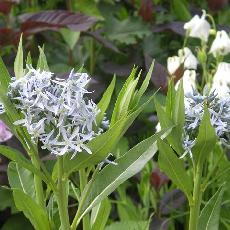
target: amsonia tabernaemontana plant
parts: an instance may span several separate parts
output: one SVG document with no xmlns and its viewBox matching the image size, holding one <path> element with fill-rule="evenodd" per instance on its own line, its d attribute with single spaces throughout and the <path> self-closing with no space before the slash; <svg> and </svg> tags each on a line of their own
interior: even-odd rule
<svg viewBox="0 0 230 230">
<path fill-rule="evenodd" d="M 0 153 L 11 160 L 8 167 L 8 177 L 16 208 L 24 213 L 35 229 L 40 230 L 58 229 L 67 230 L 80 228 L 85 230 L 95 229 L 98 224 L 103 227 L 106 223 L 106 219 L 101 219 L 99 214 L 101 209 L 107 201 L 107 196 L 113 192 L 120 184 L 141 170 L 157 151 L 157 140 L 166 136 L 172 130 L 169 126 L 164 130 L 144 140 L 119 158 L 111 162 L 107 158 L 126 131 L 141 112 L 152 100 L 154 95 L 150 97 L 143 103 L 139 103 L 148 86 L 154 64 L 152 64 L 147 75 L 138 90 L 137 86 L 140 76 L 137 72 L 137 67 L 134 68 L 119 94 L 114 107 L 111 120 L 105 120 L 105 113 L 110 103 L 116 81 L 115 76 L 97 105 L 90 98 L 90 93 L 87 89 L 87 85 L 90 79 L 87 73 L 71 71 L 67 79 L 60 79 L 54 73 L 50 72 L 43 49 L 39 47 L 40 55 L 36 68 L 32 67 L 30 55 L 28 55 L 25 68 L 23 55 L 22 42 L 21 38 L 19 45 L 14 67 L 15 75 L 11 77 L 1 58 L 0 61 L 0 84 L 1 118 L 21 143 L 27 154 L 26 157 L 17 150 L 0 144 Z M 54 157 L 53 166 L 48 169 L 46 165 L 41 159 L 39 152 L 43 149 Z M 69 200 L 70 196 L 76 205 L 74 217 L 70 219 L 69 210 Z M 107 208 L 107 219 L 111 208 Z M 102 164 L 107 164 L 103 169 Z"/>
</svg>

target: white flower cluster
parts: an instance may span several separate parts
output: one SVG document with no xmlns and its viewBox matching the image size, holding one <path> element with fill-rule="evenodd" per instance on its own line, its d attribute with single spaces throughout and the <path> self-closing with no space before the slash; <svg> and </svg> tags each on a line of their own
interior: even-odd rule
<svg viewBox="0 0 230 230">
<path fill-rule="evenodd" d="M 74 155 L 84 150 L 91 154 L 90 149 L 84 144 L 90 140 L 97 134 L 92 130 L 99 110 L 94 102 L 85 98 L 85 95 L 89 93 L 85 88 L 90 79 L 86 73 L 77 73 L 71 72 L 67 80 L 57 78 L 50 72 L 36 70 L 31 67 L 28 67 L 28 73 L 23 77 L 18 80 L 14 79 L 9 88 L 9 97 L 20 111 L 24 114 L 24 119 L 15 122 L 15 125 L 21 125 L 25 126 L 35 142 L 38 138 L 43 144 L 42 149 L 48 149 L 52 154 L 61 155 L 68 153 L 70 153 Z"/>
<path fill-rule="evenodd" d="M 207 105 L 210 115 L 211 119 L 211 123 L 215 130 L 217 135 L 222 143 L 227 146 L 230 139 L 230 97 L 223 98 L 219 98 L 214 90 L 210 95 L 202 95 L 198 93 L 195 89 L 190 95 L 187 95 L 186 99 L 187 103 L 185 105 L 185 124 L 184 128 L 185 132 L 184 137 L 185 135 L 183 146 L 186 152 L 180 157 L 184 157 L 188 152 L 192 158 L 191 150 L 195 143 L 195 140 L 197 136 L 199 127 L 203 117 L 204 111 L 204 105 Z"/>
<path fill-rule="evenodd" d="M 188 37 L 193 37 L 198 38 L 205 42 L 207 42 L 210 34 L 210 31 L 211 27 L 209 23 L 206 19 L 207 14 L 206 13 L 204 9 L 201 18 L 197 15 L 196 15 L 188 22 L 184 24 L 184 28 L 187 32 Z M 224 56 L 230 53 L 230 39 L 226 31 L 222 30 L 216 32 L 216 36 L 212 44 L 209 52 L 212 53 L 214 57 L 220 56 Z"/>
<path fill-rule="evenodd" d="M 191 50 L 189 48 L 185 47 L 185 48 L 179 50 L 178 52 L 178 56 L 169 57 L 167 61 L 167 68 L 170 75 L 174 75 L 177 70 L 178 70 L 181 65 L 183 65 L 183 69 L 188 70 L 193 69 L 191 70 L 196 70 L 197 68 L 198 63 L 197 59 L 193 54 Z"/>
</svg>

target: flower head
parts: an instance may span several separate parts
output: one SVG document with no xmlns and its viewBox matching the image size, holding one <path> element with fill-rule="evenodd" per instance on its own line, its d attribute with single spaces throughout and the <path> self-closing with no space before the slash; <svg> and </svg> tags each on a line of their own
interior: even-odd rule
<svg viewBox="0 0 230 230">
<path fill-rule="evenodd" d="M 213 54 L 215 58 L 217 55 L 225 55 L 229 53 L 230 53 L 230 39 L 226 31 L 222 30 L 217 32 L 216 37 L 212 44 L 210 49 L 210 53 L 214 53 Z"/>
<path fill-rule="evenodd" d="M 73 155 L 84 150 L 91 154 L 90 149 L 84 144 L 95 136 L 93 128 L 98 112 L 99 112 L 97 107 L 93 101 L 87 99 L 86 95 L 90 93 L 85 88 L 89 81 L 89 76 L 85 73 L 77 73 L 71 72 L 67 80 L 56 78 L 53 73 L 45 71 L 36 70 L 28 66 L 28 72 L 24 77 L 17 80 L 15 78 L 10 85 L 9 96 L 18 109 L 23 113 L 24 117 L 25 118 L 14 123 L 17 125 L 21 125 L 25 126 L 32 137 L 34 141 L 39 140 L 43 143 L 42 148 L 48 149 L 52 154 L 63 155 L 66 153 L 72 153 Z"/>
<path fill-rule="evenodd" d="M 206 94 L 202 95 L 198 93 L 195 89 L 192 93 L 186 96 L 187 103 L 185 105 L 185 124 L 184 129 L 185 131 L 184 136 L 185 136 L 183 144 L 185 151 L 185 153 L 180 157 L 184 157 L 188 152 L 192 157 L 192 152 L 191 150 L 195 143 L 195 140 L 198 134 L 199 127 L 203 117 L 204 111 L 204 105 L 208 106 L 209 114 L 210 112 L 211 123 L 215 130 L 217 136 L 222 143 L 226 145 L 230 140 L 230 97 L 222 98 L 217 97 L 218 94 L 214 91 L 210 94 Z"/>
<path fill-rule="evenodd" d="M 203 9 L 203 13 L 201 17 L 200 17 L 197 15 L 196 15 L 188 22 L 184 24 L 184 29 L 188 31 L 188 36 L 198 38 L 206 42 L 207 42 L 209 36 L 210 26 L 209 22 L 205 19 L 206 17 L 206 13 Z"/>
</svg>

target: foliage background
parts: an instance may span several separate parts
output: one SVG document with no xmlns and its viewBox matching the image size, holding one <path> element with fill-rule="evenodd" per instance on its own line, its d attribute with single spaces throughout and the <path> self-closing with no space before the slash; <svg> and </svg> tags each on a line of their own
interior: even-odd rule
<svg viewBox="0 0 230 230">
<path fill-rule="evenodd" d="M 0 0 L 0 53 L 13 76 L 13 66 L 20 34 L 23 33 L 25 52 L 31 55 L 36 62 L 39 55 L 38 45 L 45 50 L 50 70 L 57 73 L 64 78 L 72 68 L 78 69 L 83 66 L 84 70 L 90 73 L 93 79 L 89 87 L 93 91 L 92 98 L 97 101 L 115 74 L 118 78 L 115 91 L 111 101 L 112 108 L 119 91 L 134 65 L 140 66 L 145 74 L 154 58 L 156 61 L 148 93 L 150 95 L 161 86 L 161 93 L 157 96 L 164 102 L 167 83 L 167 74 L 166 65 L 167 57 L 176 54 L 178 49 L 183 45 L 183 23 L 188 20 L 195 14 L 200 14 L 203 8 L 213 15 L 219 27 L 229 31 L 230 10 L 228 0 L 195 0 L 191 1 L 183 0 L 125 0 L 121 1 L 109 0 L 79 0 L 75 1 L 51 0 L 44 1 L 32 0 L 11 0 L 5 1 Z M 120 220 L 125 221 L 132 226 L 132 220 L 148 221 L 149 217 L 152 213 L 155 218 L 151 218 L 152 226 L 159 226 L 159 229 L 173 229 L 169 222 L 174 220 L 175 229 L 183 229 L 184 224 L 180 218 L 185 215 L 185 198 L 179 190 L 174 189 L 168 190 L 170 183 L 167 177 L 160 172 L 153 159 L 142 172 L 120 187 L 110 198 L 114 201 L 111 213 L 110 221 Z M 153 134 L 157 123 L 155 108 L 153 104 L 140 115 L 113 152 L 116 156 L 120 156 L 137 143 Z M 0 225 L 2 229 L 31 229 L 30 225 L 21 213 L 16 213 L 10 192 L 0 188 Z M 8 163 L 5 158 L 0 157 L 0 185 L 8 184 L 6 173 Z M 17 140 L 14 138 L 3 144 L 22 149 Z M 52 160 L 43 152 L 42 156 L 47 165 L 52 164 Z M 112 116 L 109 111 L 106 116 Z M 119 228 L 119 222 L 117 225 L 113 228 Z"/>
</svg>

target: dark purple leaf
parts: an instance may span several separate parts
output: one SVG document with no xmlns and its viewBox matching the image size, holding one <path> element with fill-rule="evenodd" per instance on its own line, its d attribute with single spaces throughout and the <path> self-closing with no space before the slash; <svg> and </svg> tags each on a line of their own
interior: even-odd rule
<svg viewBox="0 0 230 230">
<path fill-rule="evenodd" d="M 12 29 L 6 28 L 0 28 L 0 46 L 15 45 L 19 42 L 18 41 L 20 34 L 19 32 Z"/>
<path fill-rule="evenodd" d="M 150 181 L 151 185 L 157 190 L 159 190 L 162 186 L 163 185 L 167 183 L 168 183 L 169 179 L 166 175 L 159 170 L 159 168 L 155 168 L 151 174 Z"/>
<path fill-rule="evenodd" d="M 88 32 L 85 32 L 85 34 L 90 36 L 92 37 L 99 42 L 105 47 L 114 51 L 115 52 L 120 53 L 119 49 L 111 42 L 101 35 L 102 31 L 103 30 L 97 30 L 93 32 L 86 31 Z"/>
<path fill-rule="evenodd" d="M 118 76 L 123 76 L 121 77 L 125 76 L 125 77 L 129 76 L 130 73 L 134 65 L 135 64 L 126 64 L 122 65 L 111 62 L 106 62 L 102 64 L 102 69 L 105 73 L 110 74 L 116 74 Z"/>
<path fill-rule="evenodd" d="M 153 16 L 153 1 L 151 0 L 142 0 L 141 3 L 141 5 L 138 13 L 142 18 L 144 21 L 148 21 L 147 22 L 152 20 Z"/>
<path fill-rule="evenodd" d="M 208 5 L 211 10 L 216 11 L 223 9 L 225 6 L 226 8 L 228 4 L 228 0 L 208 0 Z"/>
<path fill-rule="evenodd" d="M 7 15 L 8 14 L 9 14 L 13 5 L 20 2 L 19 0 L 0 0 L 0 12 Z"/>
<path fill-rule="evenodd" d="M 21 27 L 22 32 L 31 34 L 33 33 L 37 33 L 46 30 L 52 30 L 56 31 L 61 28 L 65 27 L 75 31 L 85 31 L 89 29 L 96 21 L 96 19 L 78 12 L 76 13 L 68 11 L 62 10 L 52 10 L 48 11 L 44 11 L 36 13 L 30 13 L 19 16 L 20 21 L 22 22 Z"/>
<path fill-rule="evenodd" d="M 160 202 L 159 210 L 161 214 L 166 215 L 167 215 L 173 212 L 177 209 L 181 207 L 186 202 L 186 198 L 184 194 L 180 190 L 176 189 L 173 190 L 173 191 L 165 193 L 163 197 Z"/>
<path fill-rule="evenodd" d="M 169 31 L 177 34 L 185 36 L 183 35 L 185 35 L 185 31 L 183 27 L 184 26 L 184 22 L 179 22 L 179 21 L 177 22 L 172 22 L 165 24 L 157 25 L 153 27 L 152 31 L 158 33 L 158 32 L 162 32 Z"/>
<path fill-rule="evenodd" d="M 155 62 L 155 63 L 152 75 L 151 80 L 156 88 L 160 88 L 162 90 L 160 91 L 166 92 L 167 88 L 167 80 L 168 74 L 166 68 L 161 65 L 161 64 L 156 61 Z M 146 69 L 150 69 L 149 68 L 152 62 L 153 58 L 152 59 L 149 55 L 145 54 L 145 63 Z"/>
</svg>

